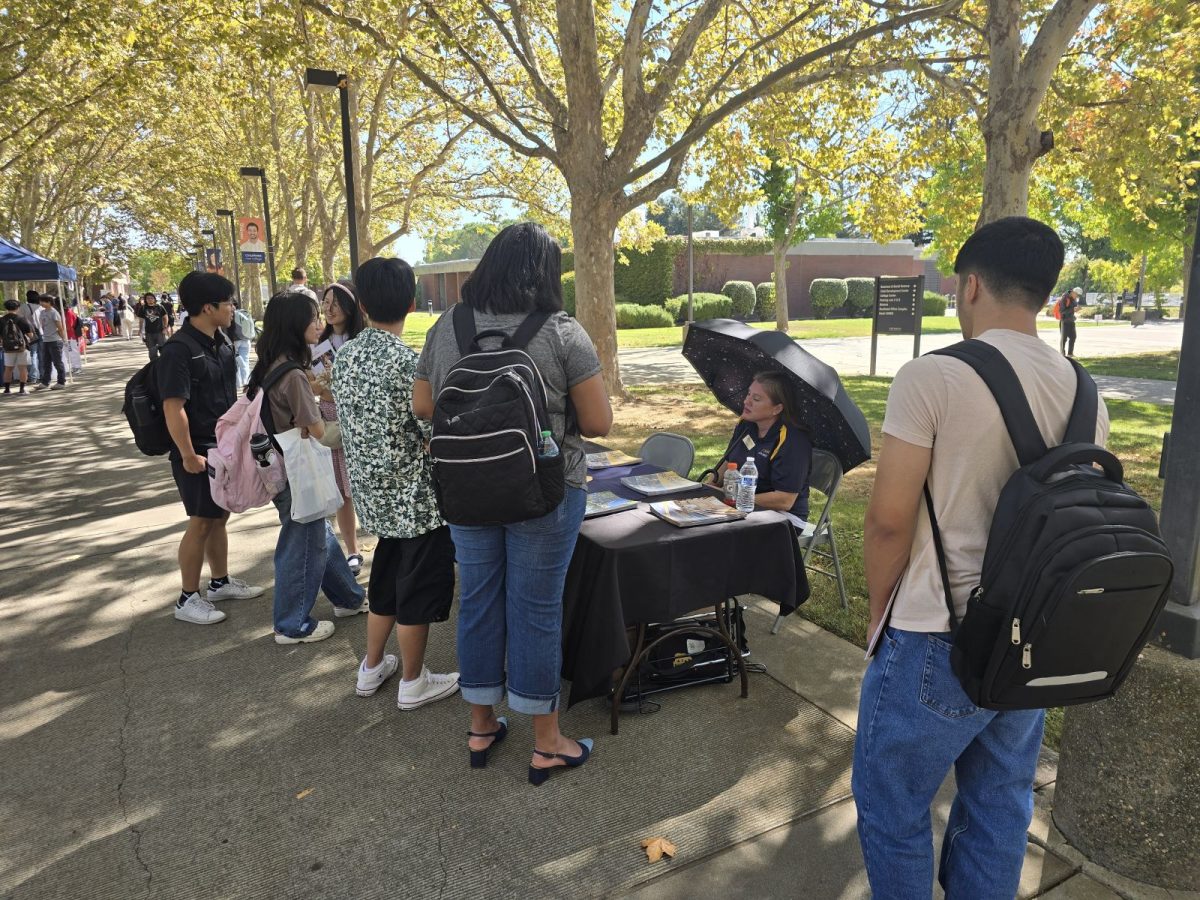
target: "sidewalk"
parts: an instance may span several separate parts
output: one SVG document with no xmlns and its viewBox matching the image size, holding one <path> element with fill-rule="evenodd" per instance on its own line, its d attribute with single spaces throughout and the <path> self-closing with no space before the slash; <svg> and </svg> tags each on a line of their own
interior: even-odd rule
<svg viewBox="0 0 1200 900">
<path fill-rule="evenodd" d="M 1137 329 L 1114 326 L 1081 329 L 1078 353 L 1085 356 L 1116 356 L 1178 349 L 1182 338 L 1182 323 L 1150 323 Z M 648 348 L 619 351 L 622 380 L 627 384 L 684 383 L 700 381 L 694 369 L 683 357 L 679 348 Z M 870 372 L 870 338 L 830 338 L 798 341 L 806 350 L 837 370 L 841 376 L 866 375 Z M 1165 381 L 1095 376 L 1098 387 L 1106 398 L 1135 400 L 1152 403 L 1174 403 L 1175 383 Z M 881 337 L 878 343 L 876 375 L 892 377 L 903 363 L 912 358 L 913 341 L 905 337 Z M 955 335 L 929 335 L 922 338 L 921 353 L 948 346 L 962 339 Z M 1038 337 L 1057 348 L 1057 331 L 1040 331 Z"/>
<path fill-rule="evenodd" d="M 724 897 L 856 900 L 867 896 L 849 792 L 849 771 L 862 651 L 795 616 L 770 637 L 771 605 L 751 598 L 748 618 L 751 661 L 767 665 L 742 701 L 734 686 L 716 685 L 661 695 L 659 713 L 623 717 L 619 737 L 607 734 L 607 710 L 588 702 L 563 712 L 564 730 L 596 738 L 595 760 L 536 789 L 524 783 L 531 737 L 528 720 L 513 715 L 510 738 L 482 772 L 466 767 L 466 707 L 457 699 L 405 714 L 395 709 L 393 683 L 366 701 L 352 695 L 353 671 L 366 640 L 362 617 L 337 621 L 337 633 L 323 644 L 279 647 L 270 640 L 272 555 L 277 526 L 272 510 L 234 517 L 230 530 L 232 572 L 269 588 L 263 599 L 222 604 L 230 618 L 206 629 L 174 621 L 169 608 L 179 585 L 174 560 L 182 515 L 165 460 L 138 456 L 119 412 L 123 383 L 145 359 L 141 347 L 108 340 L 92 348 L 89 365 L 72 390 L 1 402 L 0 479 L 27 486 L 27 514 L 0 520 L 0 741 L 6 773 L 0 840 L 0 898 L 402 898 Z M 1081 873 L 1086 865 L 1058 842 L 1042 805 L 1032 830 L 1021 896 L 1057 898 L 1168 897 L 1138 888 L 1114 893 Z M 433 628 L 429 664 L 437 670 L 454 667 L 453 627 Z M 648 865 L 637 841 L 659 834 L 680 846 L 676 860 Z M 1047 754 L 1039 797 L 1052 796 L 1054 760 Z M 950 802 L 945 789 L 934 815 L 939 829 Z"/>
</svg>

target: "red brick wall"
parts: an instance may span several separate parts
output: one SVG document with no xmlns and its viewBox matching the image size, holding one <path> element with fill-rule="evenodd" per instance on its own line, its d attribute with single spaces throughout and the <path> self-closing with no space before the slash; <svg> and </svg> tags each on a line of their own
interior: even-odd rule
<svg viewBox="0 0 1200 900">
<path fill-rule="evenodd" d="M 925 269 L 922 260 L 910 257 L 885 255 L 791 255 L 787 272 L 789 319 L 812 317 L 809 293 L 810 283 L 817 278 L 875 277 L 883 275 L 906 276 L 921 275 Z M 694 291 L 718 292 L 728 280 L 743 280 L 758 283 L 773 281 L 772 258 L 768 255 L 747 257 L 728 254 L 707 254 L 695 256 Z M 687 291 L 687 259 L 685 252 L 677 257 L 674 276 L 674 292 L 678 295 Z"/>
</svg>

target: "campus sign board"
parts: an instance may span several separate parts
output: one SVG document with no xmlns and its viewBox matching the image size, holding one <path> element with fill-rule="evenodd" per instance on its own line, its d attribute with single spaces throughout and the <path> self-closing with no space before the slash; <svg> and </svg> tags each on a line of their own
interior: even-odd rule
<svg viewBox="0 0 1200 900">
<path fill-rule="evenodd" d="M 875 375 L 878 335 L 912 335 L 914 339 L 913 359 L 919 356 L 924 285 L 924 275 L 910 277 L 898 276 L 878 276 L 875 280 L 875 299 L 872 329 L 870 364 L 870 374 Z"/>
</svg>

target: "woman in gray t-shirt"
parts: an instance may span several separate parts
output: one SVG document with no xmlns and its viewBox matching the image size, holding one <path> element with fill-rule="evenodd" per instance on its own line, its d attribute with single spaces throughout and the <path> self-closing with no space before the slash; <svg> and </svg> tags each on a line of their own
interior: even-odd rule
<svg viewBox="0 0 1200 900">
<path fill-rule="evenodd" d="M 501 526 L 451 526 L 459 569 L 460 603 L 457 638 L 462 696 L 471 704 L 470 752 L 472 767 L 485 766 L 488 750 L 507 735 L 507 720 L 496 716 L 493 706 L 506 698 L 511 710 L 533 715 L 534 749 L 529 772 L 530 783 L 541 784 L 555 766 L 579 766 L 589 757 L 592 741 L 564 738 L 558 727 L 563 582 L 583 517 L 586 496 L 586 468 L 582 438 L 606 435 L 613 417 L 594 346 L 580 325 L 561 310 L 561 248 L 539 225 L 524 223 L 505 228 L 492 242 L 462 288 L 462 302 L 473 310 L 478 331 L 497 329 L 510 335 L 531 312 L 548 311 L 553 313 L 526 347 L 545 381 L 553 434 L 562 435 L 567 490 L 557 509 L 537 519 Z M 412 405 L 418 418 L 432 419 L 435 398 L 449 369 L 460 357 L 451 314 L 446 314 L 430 329 L 417 366 Z M 484 338 L 481 344 L 488 349 L 500 338 Z M 574 413 L 568 429 L 568 397 Z"/>
</svg>

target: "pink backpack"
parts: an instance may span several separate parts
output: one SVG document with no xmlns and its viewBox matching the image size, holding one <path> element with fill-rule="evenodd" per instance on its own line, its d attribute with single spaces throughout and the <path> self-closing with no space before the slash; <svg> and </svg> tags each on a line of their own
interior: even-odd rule
<svg viewBox="0 0 1200 900">
<path fill-rule="evenodd" d="M 220 508 L 237 513 L 267 505 L 282 489 L 287 480 L 277 446 L 270 455 L 271 463 L 260 467 L 251 450 L 251 435 L 274 432 L 267 420 L 269 405 L 264 412 L 264 398 L 267 392 L 283 375 L 299 366 L 293 363 L 287 363 L 270 372 L 252 399 L 243 395 L 218 421 L 216 427 L 217 446 L 207 452 L 211 496 Z"/>
</svg>

